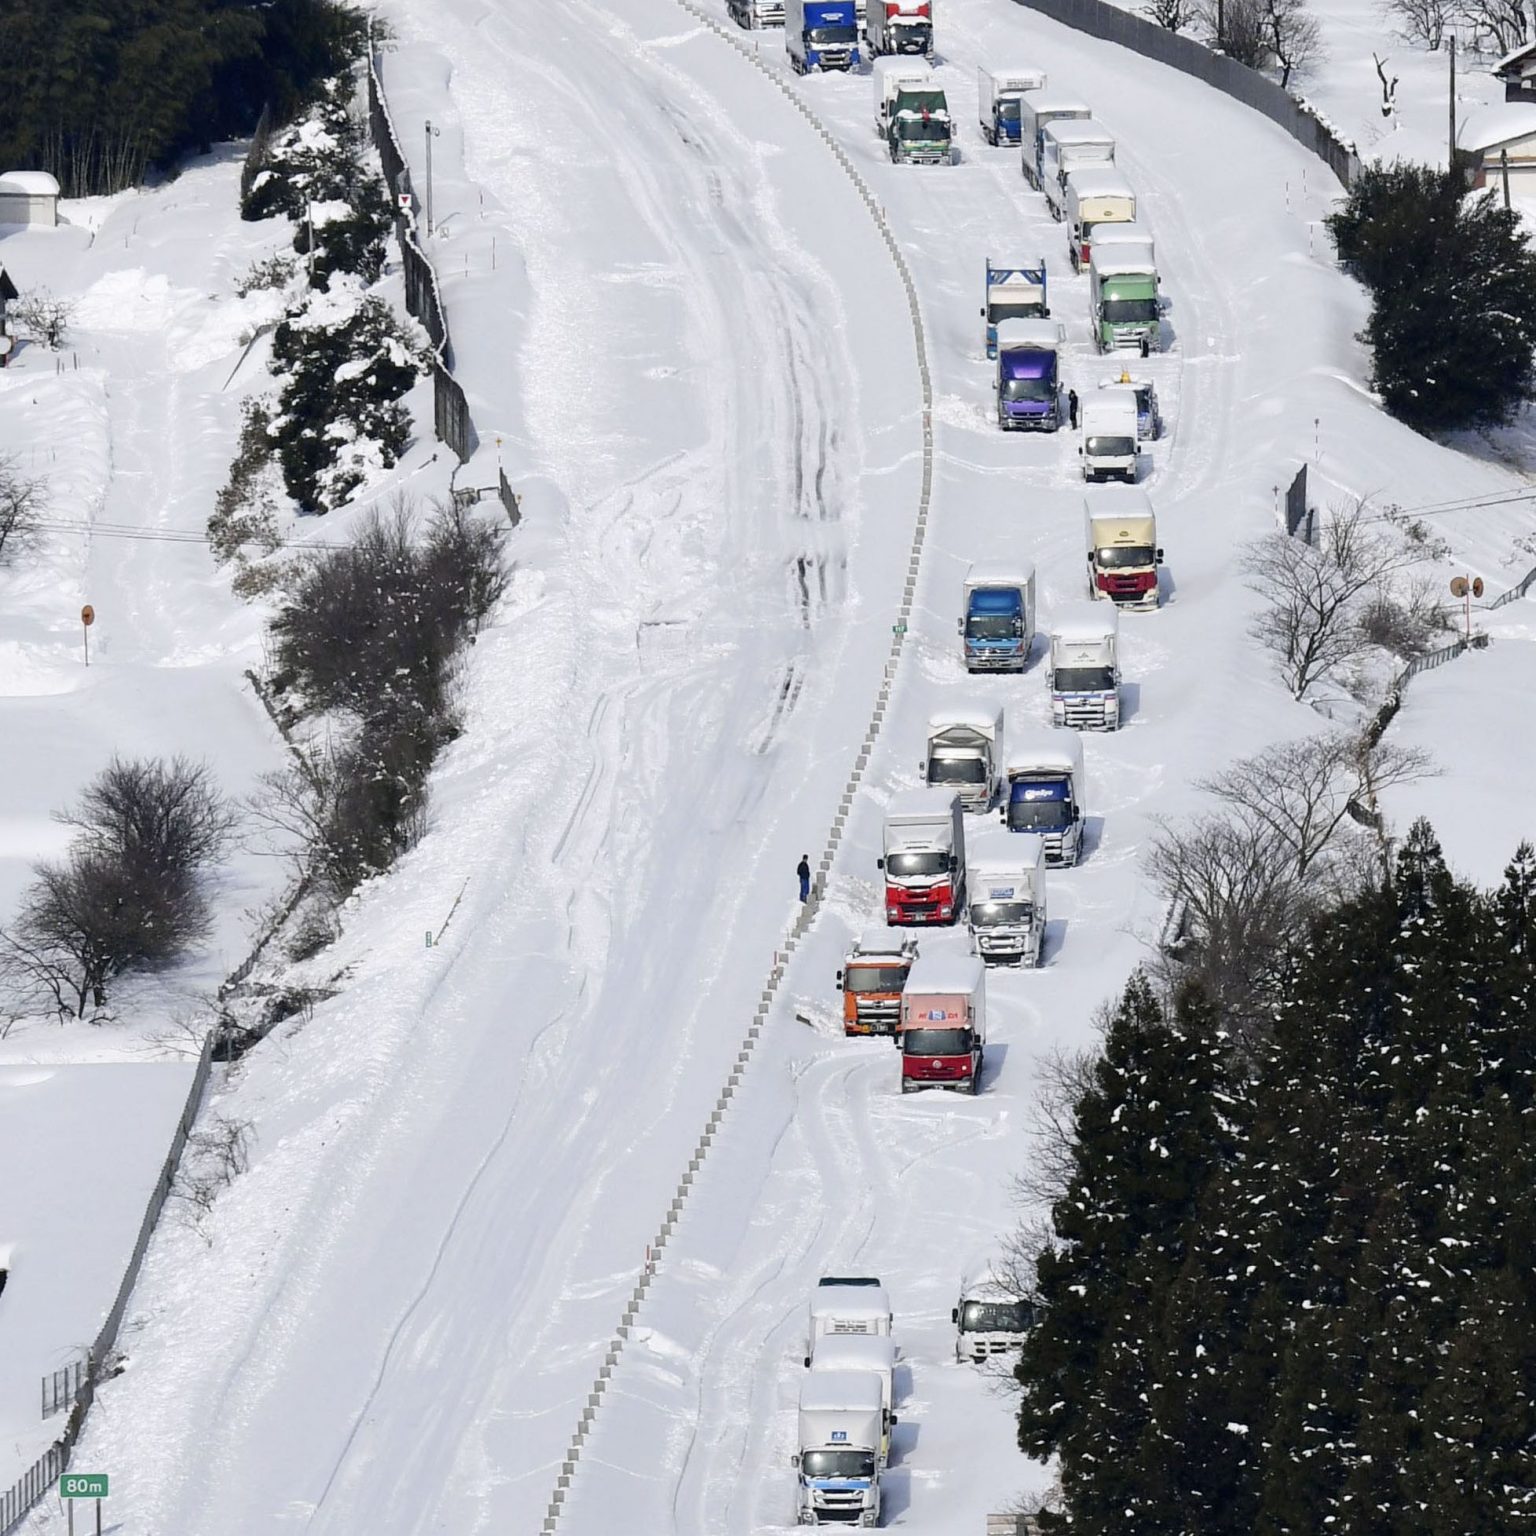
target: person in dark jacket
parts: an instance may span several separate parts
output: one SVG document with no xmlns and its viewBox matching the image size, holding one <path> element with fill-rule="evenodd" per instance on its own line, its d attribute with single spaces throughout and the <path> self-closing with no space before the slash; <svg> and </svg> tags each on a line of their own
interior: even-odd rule
<svg viewBox="0 0 1536 1536">
<path fill-rule="evenodd" d="M 811 870 L 808 860 L 808 855 L 802 855 L 796 871 L 799 879 L 800 899 L 802 903 L 807 902 L 810 894 Z"/>
<path fill-rule="evenodd" d="M 1075 430 L 1078 426 L 1079 410 L 1079 399 L 1075 389 L 1069 389 L 1068 394 L 1069 420 L 1071 428 Z"/>
</svg>

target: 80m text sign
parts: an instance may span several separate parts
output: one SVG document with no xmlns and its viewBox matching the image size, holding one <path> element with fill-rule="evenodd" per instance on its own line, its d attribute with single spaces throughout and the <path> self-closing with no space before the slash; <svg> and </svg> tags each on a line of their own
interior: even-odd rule
<svg viewBox="0 0 1536 1536">
<path fill-rule="evenodd" d="M 61 1499 L 80 1499 L 84 1498 L 99 1499 L 107 1497 L 109 1478 L 107 1474 L 64 1474 L 60 1479 L 59 1485 Z"/>
</svg>

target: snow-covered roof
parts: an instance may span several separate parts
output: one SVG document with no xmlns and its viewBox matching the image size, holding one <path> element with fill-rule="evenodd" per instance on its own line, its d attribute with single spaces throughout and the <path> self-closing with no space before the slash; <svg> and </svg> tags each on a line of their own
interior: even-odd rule
<svg viewBox="0 0 1536 1536">
<path fill-rule="evenodd" d="M 1491 73 L 1498 76 L 1515 64 L 1522 62 L 1536 54 L 1536 43 L 1528 42 L 1522 44 L 1501 58 L 1492 68 Z"/>
<path fill-rule="evenodd" d="M 1047 141 L 1054 140 L 1058 146 L 1106 146 L 1112 149 L 1115 143 L 1114 135 L 1101 125 L 1091 119 L 1059 119 L 1048 124 L 1043 131 Z"/>
<path fill-rule="evenodd" d="M 1100 278 L 1155 275 L 1157 270 L 1150 243 L 1139 249 L 1134 245 L 1115 245 L 1106 250 L 1095 242 L 1090 255 L 1090 267 Z"/>
<path fill-rule="evenodd" d="M 1053 612 L 1050 632 L 1053 638 L 1069 641 L 1096 641 L 1118 632 L 1118 612 L 1114 605 L 1086 599 L 1063 603 Z"/>
<path fill-rule="evenodd" d="M 1006 562 L 976 562 L 968 568 L 964 581 L 966 591 L 989 587 L 1010 588 L 1027 588 L 1033 583 L 1035 574 L 1034 567 L 1029 561 L 1015 560 Z"/>
<path fill-rule="evenodd" d="M 961 726 L 980 733 L 993 735 L 1000 729 L 1002 718 L 1001 707 L 972 703 L 959 703 L 932 712 L 928 718 L 928 729 L 931 734 L 956 726 Z"/>
<path fill-rule="evenodd" d="M 1085 397 L 1081 403 L 1081 416 L 1085 432 L 1090 431 L 1086 423 L 1091 419 L 1097 422 L 1135 423 L 1137 414 L 1134 398 L 1127 394 L 1109 393 Z M 1150 505 L 1144 514 L 1150 513 Z M 1089 501 L 1090 511 L 1093 504 Z M 1104 510 L 1111 510 L 1106 506 Z"/>
<path fill-rule="evenodd" d="M 1080 198 L 1118 196 L 1134 199 L 1136 194 L 1129 181 L 1122 172 L 1112 165 L 1098 164 L 1074 169 L 1068 173 L 1068 189 Z"/>
<path fill-rule="evenodd" d="M 998 830 L 977 835 L 968 841 L 967 864 L 969 874 L 974 877 L 989 878 L 995 875 L 1015 874 L 1044 867 L 1045 841 L 1041 835 Z"/>
<path fill-rule="evenodd" d="M 801 1412 L 829 1412 L 844 1409 L 871 1412 L 883 1411 L 884 1395 L 879 1377 L 868 1370 L 850 1371 L 809 1371 L 803 1377 L 799 1405 Z"/>
<path fill-rule="evenodd" d="M 825 1334 L 816 1341 L 813 1354 L 814 1368 L 819 1374 L 842 1369 L 853 1371 L 890 1371 L 894 1367 L 896 1348 L 893 1340 L 886 1334 Z"/>
<path fill-rule="evenodd" d="M 1098 487 L 1086 491 L 1084 497 L 1085 511 L 1092 516 L 1151 517 L 1155 513 L 1148 493 L 1140 487 L 1122 485 Z M 1109 399 L 1117 403 L 1124 402 L 1134 406 L 1127 395 L 1110 395 Z"/>
<path fill-rule="evenodd" d="M 1536 103 L 1524 102 L 1496 103 L 1475 109 L 1458 125 L 1457 142 L 1459 147 L 1470 152 L 1483 151 L 1529 137 L 1536 137 Z"/>
<path fill-rule="evenodd" d="M 1025 346 L 1050 350 L 1060 346 L 1060 334 L 1058 322 L 1053 320 L 1014 318 L 1000 321 L 996 327 L 998 348 Z"/>
<path fill-rule="evenodd" d="M 1080 114 L 1086 119 L 1091 112 L 1090 104 L 1063 91 L 1048 88 L 1024 94 L 1021 99 L 1034 114 L 1047 113 L 1065 113 Z"/>
<path fill-rule="evenodd" d="M 886 822 L 910 819 L 941 819 L 950 816 L 952 803 L 957 798 L 954 791 L 937 788 L 918 788 L 900 791 L 892 796 L 886 810 Z"/>
<path fill-rule="evenodd" d="M 869 929 L 859 936 L 854 946 L 855 952 L 862 955 L 885 956 L 900 956 L 908 946 L 915 947 L 917 942 L 913 936 L 882 927 Z"/>
<path fill-rule="evenodd" d="M 1144 253 L 1148 261 L 1152 259 L 1154 244 L 1150 231 L 1138 221 L 1109 224 L 1095 231 L 1094 251 L 1107 250 L 1111 247 L 1132 247 L 1139 260 Z"/>
<path fill-rule="evenodd" d="M 921 955 L 912 967 L 907 980 L 906 996 L 915 996 L 926 994 L 965 994 L 980 991 L 984 985 L 985 965 L 980 957 L 962 953 L 937 952 Z"/>
<path fill-rule="evenodd" d="M 1012 734 L 1006 761 L 1008 772 L 1029 771 L 1036 769 L 1070 771 L 1080 776 L 1083 764 L 1082 742 L 1077 732 L 1068 729 L 1049 727 L 1029 727 Z"/>
<path fill-rule="evenodd" d="M 870 1319 L 887 1319 L 891 1313 L 889 1298 L 883 1285 L 843 1284 L 821 1281 L 812 1293 L 811 1314 L 817 1317 L 840 1317 Z"/>
<path fill-rule="evenodd" d="M 0 174 L 0 195 L 59 196 L 60 191 L 59 183 L 51 174 L 39 171 L 11 171 Z"/>
</svg>

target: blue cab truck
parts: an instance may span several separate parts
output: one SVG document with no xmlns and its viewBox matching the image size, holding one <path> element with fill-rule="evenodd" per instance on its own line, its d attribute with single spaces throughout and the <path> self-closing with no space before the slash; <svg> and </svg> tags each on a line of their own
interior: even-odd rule
<svg viewBox="0 0 1536 1536">
<path fill-rule="evenodd" d="M 1058 354 L 1061 332 L 1056 322 L 1043 319 L 1003 319 L 996 326 L 996 407 L 999 426 L 1005 430 L 1057 430 L 1060 424 Z"/>
<path fill-rule="evenodd" d="M 815 70 L 854 71 L 860 66 L 856 0 L 785 0 L 784 21 L 786 48 L 793 70 L 802 75 Z"/>
<path fill-rule="evenodd" d="M 1034 567 L 1026 560 L 1005 563 L 975 563 L 968 569 L 963 586 L 963 610 L 958 622 L 966 671 L 1025 671 L 1034 640 L 1036 612 Z"/>
</svg>

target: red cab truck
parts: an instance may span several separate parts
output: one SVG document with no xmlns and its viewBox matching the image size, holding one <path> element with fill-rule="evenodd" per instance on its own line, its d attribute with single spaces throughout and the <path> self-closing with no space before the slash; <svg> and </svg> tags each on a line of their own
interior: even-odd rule
<svg viewBox="0 0 1536 1536">
<path fill-rule="evenodd" d="M 885 877 L 885 918 L 890 925 L 955 924 L 964 908 L 965 851 L 962 801 L 953 790 L 926 788 L 899 792 L 890 798 L 885 817 L 882 858 L 877 862 Z"/>
<path fill-rule="evenodd" d="M 984 961 L 976 955 L 949 953 L 921 955 L 911 969 L 902 996 L 899 1041 L 901 1048 L 901 1086 L 903 1093 L 930 1087 L 943 1087 L 977 1093 L 983 1068 L 986 1034 Z"/>
</svg>

